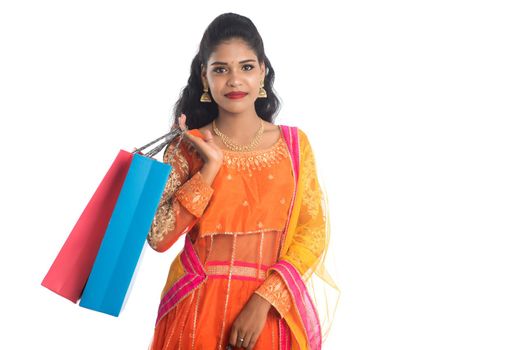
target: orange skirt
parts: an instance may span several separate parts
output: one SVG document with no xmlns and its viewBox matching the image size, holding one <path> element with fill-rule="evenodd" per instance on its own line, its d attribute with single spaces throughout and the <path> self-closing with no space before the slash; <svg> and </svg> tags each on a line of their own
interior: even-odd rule
<svg viewBox="0 0 524 350">
<path fill-rule="evenodd" d="M 247 279 L 242 276 L 233 276 L 231 280 L 228 294 L 228 276 L 209 276 L 207 280 L 198 288 L 181 301 L 160 320 L 156 326 L 150 349 L 155 350 L 221 349 L 225 350 L 228 345 L 231 327 L 237 316 L 254 292 L 264 280 Z M 267 316 L 266 323 L 258 339 L 254 348 L 259 350 L 278 349 L 279 339 L 278 323 L 279 315 L 272 307 Z"/>
</svg>

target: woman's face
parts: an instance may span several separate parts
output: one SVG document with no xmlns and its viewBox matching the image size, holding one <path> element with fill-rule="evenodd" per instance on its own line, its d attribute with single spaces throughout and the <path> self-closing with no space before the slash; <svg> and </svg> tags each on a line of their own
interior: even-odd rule
<svg viewBox="0 0 524 350">
<path fill-rule="evenodd" d="M 239 113 L 248 109 L 254 109 L 254 103 L 258 96 L 261 84 L 265 76 L 265 67 L 264 63 L 260 64 L 255 53 L 240 39 L 232 39 L 219 45 L 211 55 L 205 67 L 202 67 L 202 79 L 204 86 L 208 86 L 213 100 L 217 103 L 220 108 L 232 113 Z M 235 99 L 227 97 L 226 94 L 235 91 L 247 93 L 244 97 Z"/>
</svg>

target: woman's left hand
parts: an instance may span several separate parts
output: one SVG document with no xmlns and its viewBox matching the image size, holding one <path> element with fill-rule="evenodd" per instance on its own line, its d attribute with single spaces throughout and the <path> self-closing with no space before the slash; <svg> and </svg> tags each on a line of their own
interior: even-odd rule
<svg viewBox="0 0 524 350">
<path fill-rule="evenodd" d="M 255 344 L 265 325 L 268 313 L 271 307 L 270 303 L 254 292 L 253 294 L 241 311 L 233 323 L 230 333 L 229 343 L 231 346 L 242 347 L 251 350 L 254 348 Z"/>
</svg>

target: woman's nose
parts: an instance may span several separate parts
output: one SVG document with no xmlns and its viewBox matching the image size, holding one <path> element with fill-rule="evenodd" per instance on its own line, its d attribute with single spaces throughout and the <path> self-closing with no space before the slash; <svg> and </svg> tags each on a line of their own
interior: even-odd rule
<svg viewBox="0 0 524 350">
<path fill-rule="evenodd" d="M 229 85 L 233 87 L 234 86 L 238 86 L 240 83 L 239 78 L 240 80 L 239 74 L 240 73 L 235 70 L 232 70 L 229 77 L 228 82 Z"/>
</svg>

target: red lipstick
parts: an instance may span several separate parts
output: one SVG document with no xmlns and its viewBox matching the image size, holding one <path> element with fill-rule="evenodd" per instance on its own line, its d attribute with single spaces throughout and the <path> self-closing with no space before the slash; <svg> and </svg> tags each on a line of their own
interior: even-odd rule
<svg viewBox="0 0 524 350">
<path fill-rule="evenodd" d="M 227 97 L 231 99 L 238 99 L 242 98 L 247 95 L 247 93 L 240 91 L 234 91 L 224 95 Z"/>
</svg>

